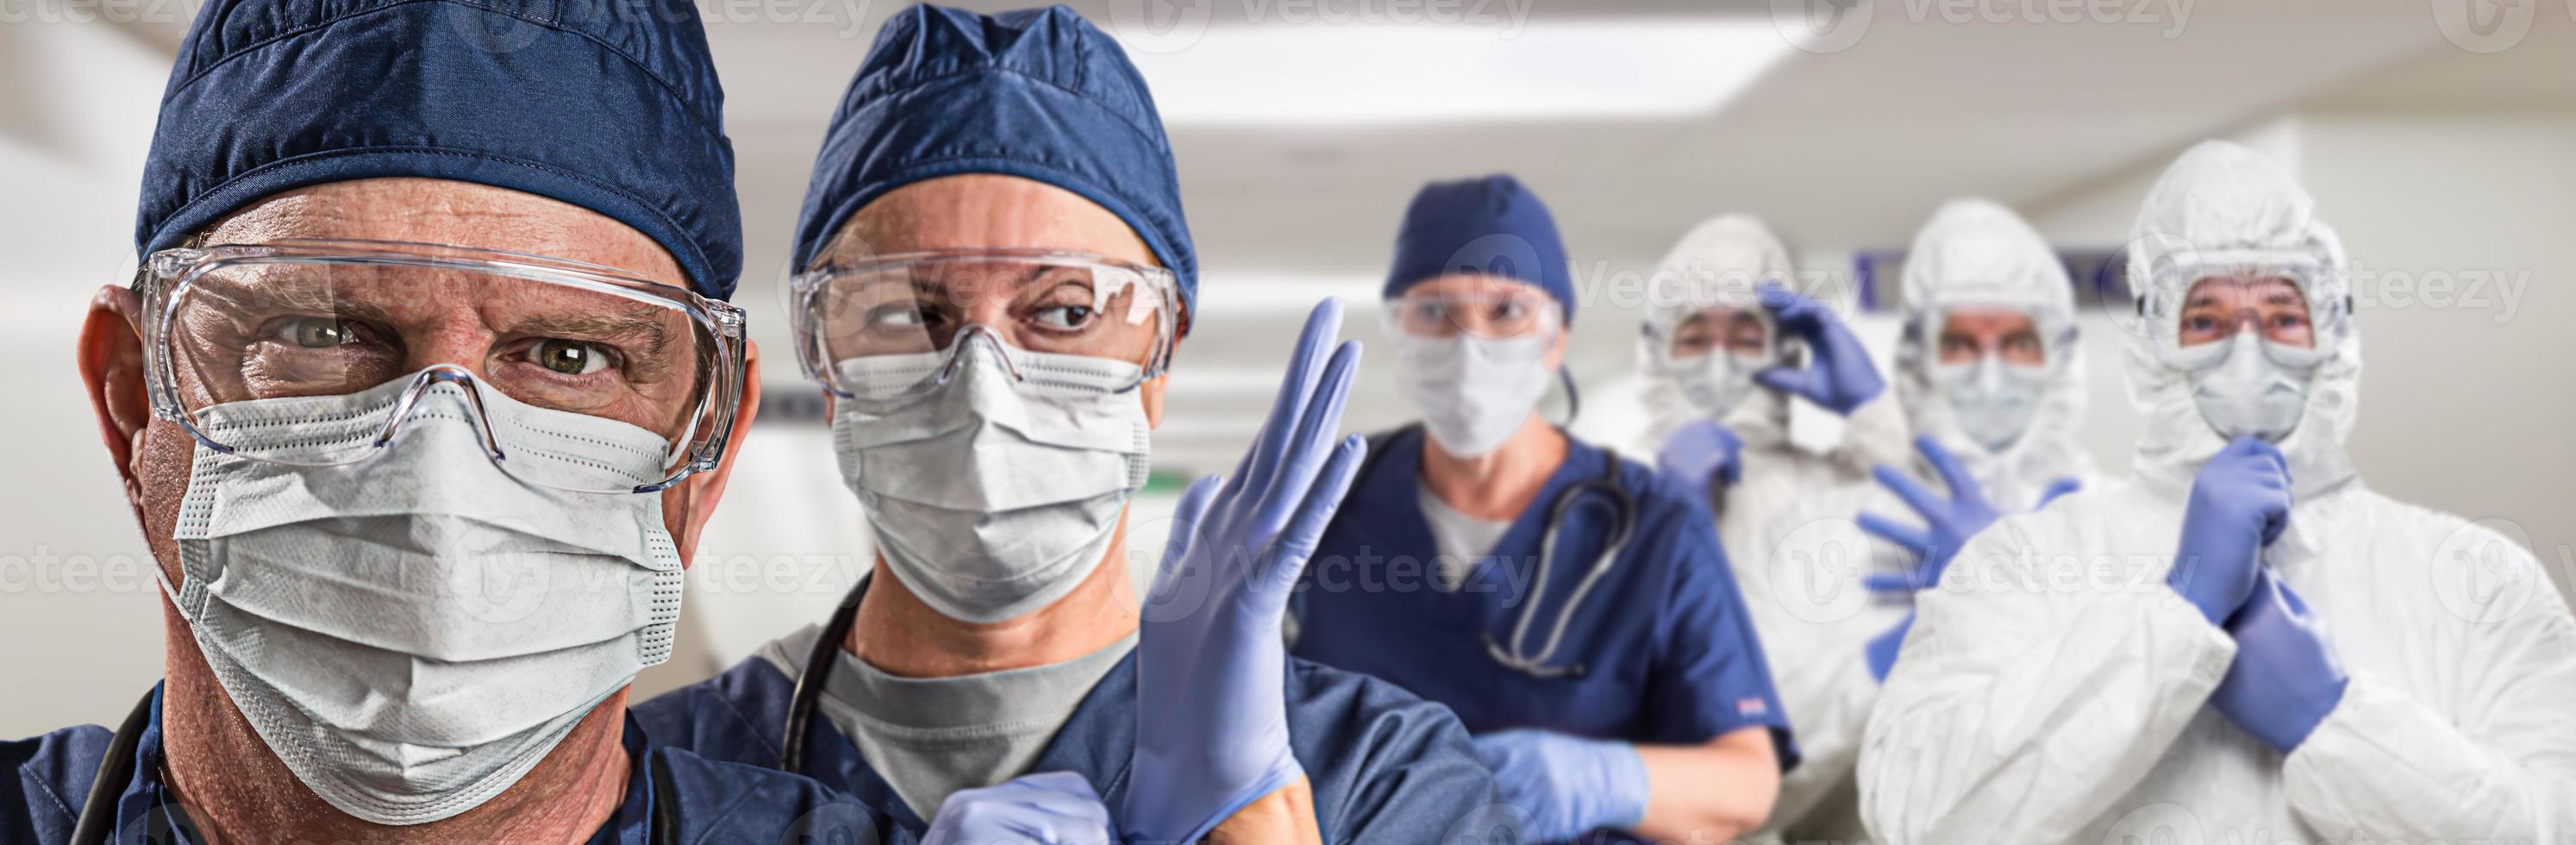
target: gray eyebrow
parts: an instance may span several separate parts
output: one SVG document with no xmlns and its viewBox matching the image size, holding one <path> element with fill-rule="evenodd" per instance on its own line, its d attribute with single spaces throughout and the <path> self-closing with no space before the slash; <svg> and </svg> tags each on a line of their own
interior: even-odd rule
<svg viewBox="0 0 2576 845">
<path fill-rule="evenodd" d="M 619 315 L 583 313 L 562 315 L 535 315 L 509 325 L 511 331 L 530 334 L 558 335 L 576 339 L 639 336 L 645 338 L 648 351 L 657 356 L 663 354 L 670 342 L 670 335 L 660 320 L 640 315 Z"/>
</svg>

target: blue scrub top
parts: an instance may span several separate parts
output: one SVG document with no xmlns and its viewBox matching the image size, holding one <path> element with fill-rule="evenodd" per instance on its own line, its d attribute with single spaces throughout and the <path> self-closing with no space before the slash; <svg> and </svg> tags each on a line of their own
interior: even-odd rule
<svg viewBox="0 0 2576 845">
<path fill-rule="evenodd" d="M 652 829 L 657 796 L 672 800 L 669 817 L 678 827 L 666 841 L 786 841 L 799 834 L 817 841 L 868 841 L 855 832 L 883 826 L 865 808 L 807 779 L 772 770 L 708 760 L 684 751 L 648 746 L 646 735 L 630 715 L 622 739 L 633 763 L 625 799 L 615 814 L 588 840 L 589 845 L 644 845 L 657 840 Z M 0 845 L 54 845 L 68 840 L 113 737 L 109 728 L 86 724 L 23 740 L 0 743 Z M 133 771 L 117 802 L 118 825 L 110 832 L 109 842 L 184 845 L 200 840 L 182 816 L 171 813 L 178 801 L 162 779 L 161 690 L 155 685 L 149 722 L 137 738 Z"/>
<path fill-rule="evenodd" d="M 1532 502 L 1454 592 L 1440 587 L 1437 545 L 1417 501 L 1424 437 L 1418 425 L 1375 439 L 1373 465 L 1356 481 L 1309 562 L 1298 589 L 1299 657 L 1389 680 L 1425 698 L 1448 705 L 1472 733 L 1527 727 L 1632 743 L 1697 745 L 1739 728 L 1769 727 L 1785 771 L 1799 758 L 1764 655 L 1706 510 L 1635 461 L 1617 460 L 1619 482 L 1633 498 L 1636 524 L 1627 544 L 1573 614 L 1549 665 L 1583 664 L 1581 677 L 1541 678 L 1504 666 L 1488 654 L 1484 639 L 1507 644 L 1521 614 L 1549 512 L 1568 487 L 1604 478 L 1608 452 L 1569 437 L 1569 453 Z M 1526 656 L 1539 652 L 1578 584 L 1601 556 L 1613 526 L 1613 494 L 1587 489 L 1560 524 L 1557 553 L 1521 649 Z"/>
<path fill-rule="evenodd" d="M 1476 840 L 1496 811 L 1492 777 L 1476 756 L 1467 734 L 1449 712 L 1381 681 L 1293 659 L 1286 675 L 1291 749 L 1308 776 L 1324 841 L 1411 843 Z M 752 657 L 711 680 L 665 694 L 636 707 L 635 715 L 656 743 L 686 748 L 713 759 L 775 767 L 795 681 L 764 658 Z M 1132 651 L 1103 677 L 1041 753 L 1031 772 L 1074 772 L 1084 777 L 1114 811 L 1124 801 L 1136 727 L 1136 660 Z M 805 771 L 875 811 L 913 838 L 927 827 L 831 721 L 818 714 L 806 733 Z"/>
</svg>

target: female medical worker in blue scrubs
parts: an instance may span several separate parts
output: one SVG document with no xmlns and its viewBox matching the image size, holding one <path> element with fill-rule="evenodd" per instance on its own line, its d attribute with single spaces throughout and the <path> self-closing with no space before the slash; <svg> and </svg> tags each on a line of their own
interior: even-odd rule
<svg viewBox="0 0 2576 845">
<path fill-rule="evenodd" d="M 1705 510 L 1646 467 L 1569 437 L 1537 410 L 1561 366 L 1574 305 L 1569 266 L 1552 219 L 1537 197 L 1507 175 L 1427 185 L 1408 209 L 1385 294 L 1401 389 L 1425 416 L 1422 424 L 1372 438 L 1370 460 L 1309 562 L 1299 598 L 1297 656 L 1387 679 L 1453 709 L 1472 733 L 1506 800 L 1526 811 L 1530 841 L 1725 841 L 1760 825 L 1796 752 L 1759 645 Z"/>
</svg>

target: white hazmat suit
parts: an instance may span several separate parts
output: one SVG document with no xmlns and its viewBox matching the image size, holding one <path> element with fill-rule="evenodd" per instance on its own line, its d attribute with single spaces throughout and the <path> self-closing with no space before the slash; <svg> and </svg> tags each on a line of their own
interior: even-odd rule
<svg viewBox="0 0 2576 845">
<path fill-rule="evenodd" d="M 2132 481 L 2066 496 L 2039 513 L 2005 517 L 1970 542 L 1939 586 L 1917 596 L 1918 617 L 1873 710 L 1857 773 L 1865 818 L 1883 840 L 1906 843 L 2571 842 L 2576 826 L 2576 622 L 2531 555 L 2486 526 L 2394 501 L 2364 486 L 2343 449 L 2356 412 L 2360 343 L 2338 312 L 2350 302 L 2340 246 L 2286 171 L 2236 145 L 2213 142 L 2190 149 L 2150 190 L 2129 256 L 2132 293 L 2153 306 L 2180 297 L 2196 265 L 2303 264 L 2317 269 L 2305 289 L 2326 361 L 2316 370 L 2298 426 L 2280 441 L 2295 497 L 2283 535 L 2262 552 L 2263 564 L 2313 608 L 2350 679 L 2341 700 L 2287 756 L 2254 739 L 2207 704 L 2238 650 L 2234 639 L 2167 584 L 2196 471 L 2224 445 L 2167 359 L 2170 332 L 2143 319 L 2127 339 L 2129 395 L 2147 422 Z"/>
<path fill-rule="evenodd" d="M 1916 435 L 1936 439 L 1969 471 L 1998 512 L 2032 510 L 2050 485 L 2064 479 L 2096 484 L 2090 459 L 2075 440 L 2084 413 L 2084 362 L 2074 338 L 2075 301 L 2064 265 L 2042 237 L 2007 208 L 1982 200 L 1958 200 L 1944 205 L 1916 236 L 1903 265 L 1900 308 L 1906 324 L 1892 372 L 1898 402 Z M 1862 659 L 1867 642 L 1897 624 L 1911 606 L 1900 597 L 1868 596 L 1861 590 L 1862 573 L 1902 574 L 1918 565 L 1915 551 L 1867 535 L 1853 519 L 1864 510 L 1912 524 L 1922 522 L 1899 497 L 1873 482 L 1833 490 L 1782 515 L 1763 533 L 1779 539 L 1764 582 L 1779 586 L 1750 610 L 1772 659 L 1775 680 L 1806 757 L 1785 779 L 1770 827 L 1788 841 L 1864 839 L 1851 781 L 1864 727 L 1879 688 Z M 2018 437 L 1993 450 L 1963 428 L 1935 374 L 1939 320 L 1952 310 L 1998 308 L 2023 312 L 2040 330 L 2047 360 L 2033 405 Z M 1935 493 L 1946 493 L 1938 474 L 1915 459 L 1911 473 Z"/>
<path fill-rule="evenodd" d="M 1776 390 L 1755 386 L 1725 409 L 1704 409 L 1687 397 L 1682 383 L 1664 362 L 1655 338 L 1668 336 L 1675 325 L 1709 302 L 1758 309 L 1756 288 L 1765 281 L 1798 290 L 1786 247 L 1758 218 L 1733 213 L 1705 221 L 1684 236 L 1661 263 L 1638 352 L 1651 422 L 1635 454 L 1654 455 L 1674 429 L 1711 414 L 1742 441 L 1737 461 L 1741 478 L 1727 490 L 1717 529 L 1748 606 L 1759 604 L 1764 593 L 1762 551 L 1775 545 L 1758 531 L 1808 496 L 1865 480 L 1871 467 L 1906 453 L 1904 426 L 1896 407 L 1883 396 L 1863 404 L 1847 417 L 1843 437 L 1834 449 L 1821 453 L 1798 446 L 1790 439 L 1790 397 Z"/>
</svg>

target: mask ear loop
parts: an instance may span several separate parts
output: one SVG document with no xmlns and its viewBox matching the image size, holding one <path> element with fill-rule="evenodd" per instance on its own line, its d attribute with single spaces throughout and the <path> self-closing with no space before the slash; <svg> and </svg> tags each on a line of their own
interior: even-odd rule
<svg viewBox="0 0 2576 845">
<path fill-rule="evenodd" d="M 404 391 L 385 427 L 373 441 L 371 446 L 383 448 L 389 445 L 402 425 L 412 416 L 420 397 L 439 384 L 456 384 L 463 391 L 474 414 L 479 437 L 488 456 L 497 463 L 507 458 L 499 445 L 486 409 L 477 389 L 478 382 L 471 372 L 456 364 L 442 363 L 433 365 L 418 375 Z"/>
</svg>

